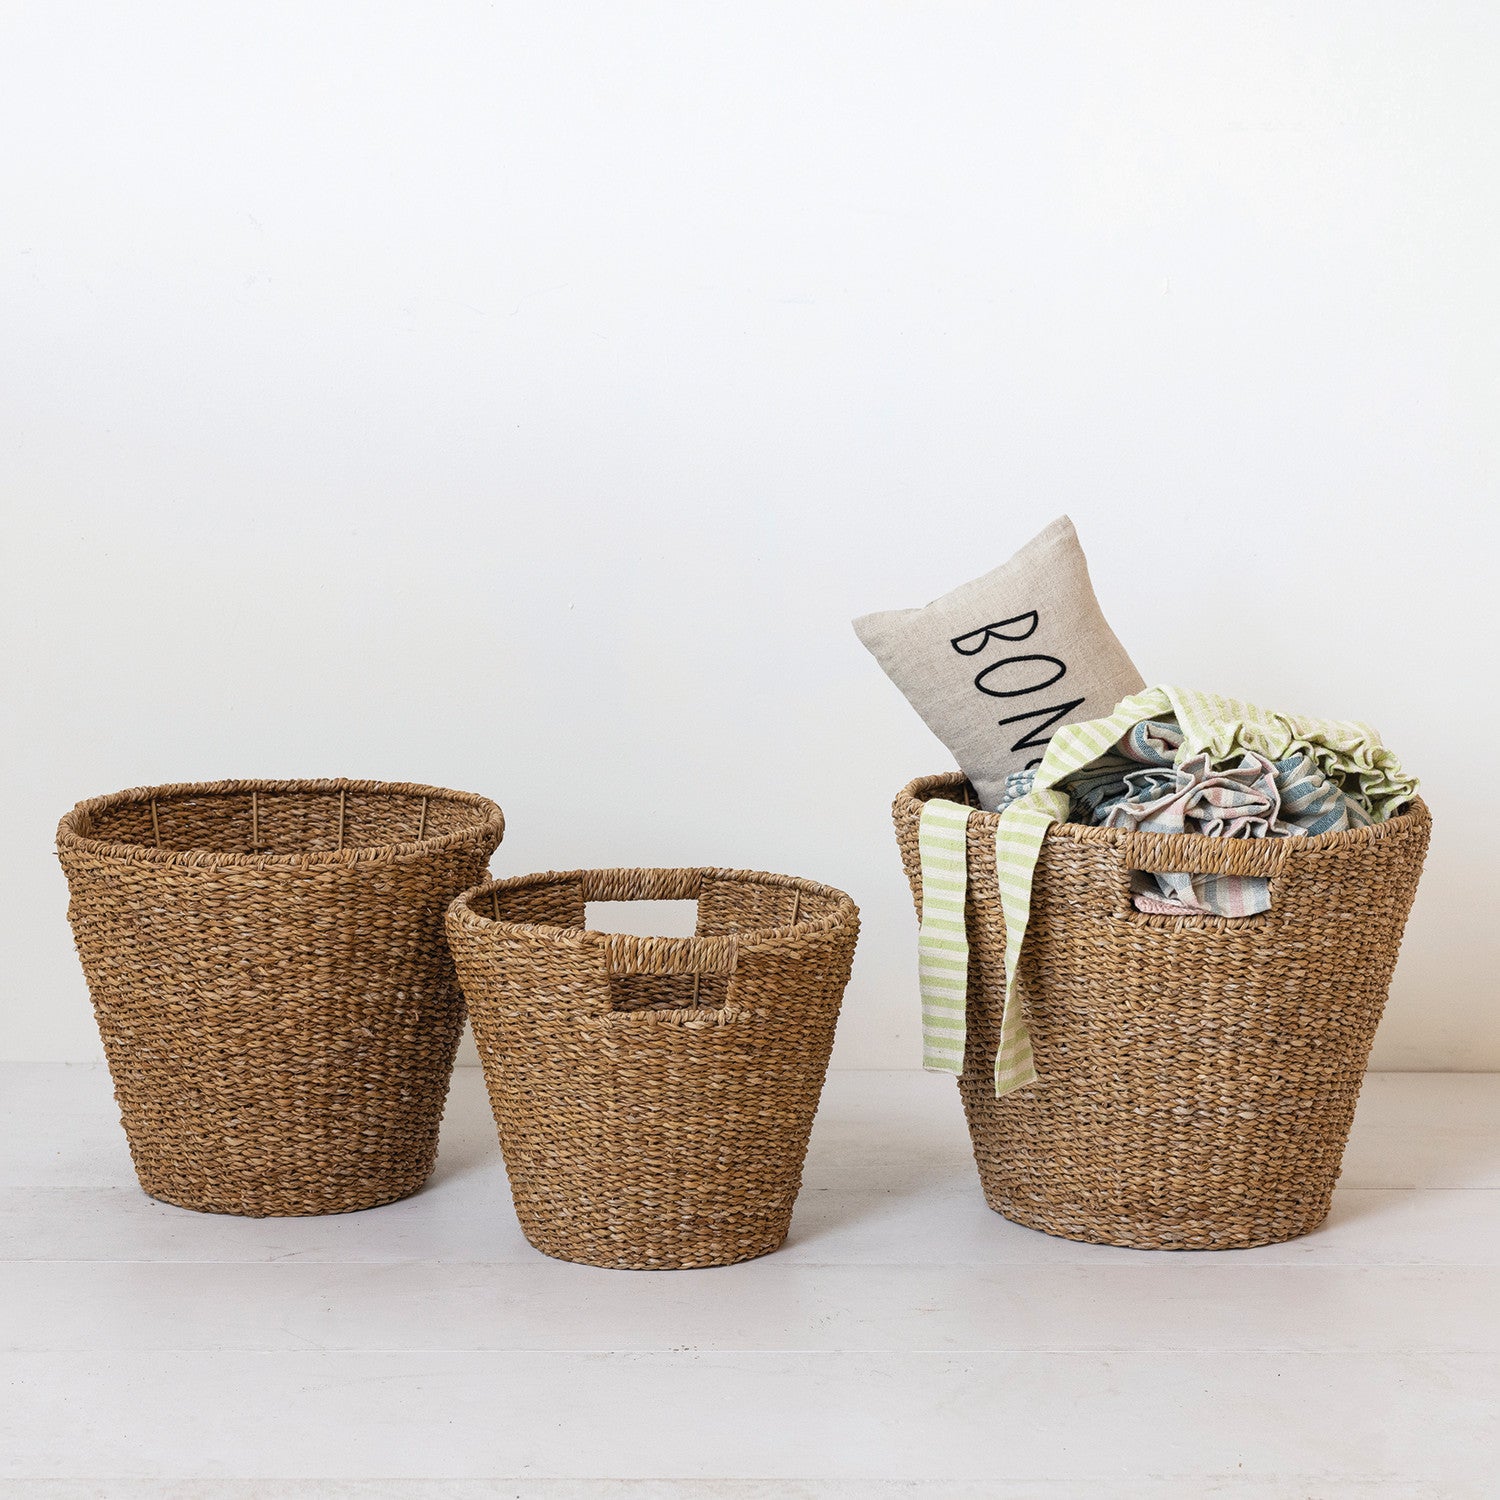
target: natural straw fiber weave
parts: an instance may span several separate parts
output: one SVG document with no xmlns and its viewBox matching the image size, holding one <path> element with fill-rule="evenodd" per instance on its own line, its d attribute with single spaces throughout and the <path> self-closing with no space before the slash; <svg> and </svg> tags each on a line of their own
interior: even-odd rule
<svg viewBox="0 0 1500 1500">
<path fill-rule="evenodd" d="M 1290 1239 L 1317 1227 L 1326 1214 L 1428 842 L 1430 815 L 1419 799 L 1410 811 L 1371 828 L 1304 838 L 1245 840 L 1143 833 L 1067 824 L 1052 827 L 1037 863 L 1019 985 L 1041 1082 L 996 1100 L 991 1076 L 1003 1004 L 1005 935 L 993 856 L 997 813 L 975 813 L 968 824 L 970 966 L 966 1057 L 960 1087 L 988 1206 L 1016 1222 L 1071 1239 L 1155 1249 L 1246 1247 Z M 1128 873 L 1133 869 L 1269 875 L 1273 909 L 1248 918 L 1146 916 L 1132 906 Z M 905 865 L 920 915 L 918 832 L 922 804 L 931 796 L 976 805 L 972 790 L 960 774 L 915 779 L 896 797 L 893 813 Z"/>
<path fill-rule="evenodd" d="M 429 1175 L 464 1010 L 441 926 L 452 896 L 479 878 L 503 833 L 502 811 L 479 796 L 406 783 L 318 781 L 227 781 L 135 789 L 81 803 L 59 824 L 58 851 L 72 891 L 69 912 L 141 1186 L 152 1196 L 190 1209 L 256 1216 L 343 1212 L 392 1201 L 417 1190 Z"/>
<path fill-rule="evenodd" d="M 519 1218 L 529 1242 L 549 1256 L 606 1267 L 658 1269 L 723 1265 L 773 1252 L 786 1237 L 858 932 L 858 910 L 846 894 L 823 885 L 778 875 L 711 869 L 552 872 L 481 884 L 452 904 L 447 928 L 469 1007 Z M 589 900 L 698 900 L 697 937 L 640 937 L 584 930 Z"/>
</svg>

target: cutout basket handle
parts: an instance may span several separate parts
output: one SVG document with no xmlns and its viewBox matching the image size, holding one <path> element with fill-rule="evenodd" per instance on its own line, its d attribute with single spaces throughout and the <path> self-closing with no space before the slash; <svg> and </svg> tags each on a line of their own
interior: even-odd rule
<svg viewBox="0 0 1500 1500">
<path fill-rule="evenodd" d="M 636 975 L 733 975 L 738 959 L 738 942 L 734 936 L 657 937 L 618 933 L 602 933 L 592 935 L 603 949 L 609 974 L 613 977 Z M 696 900 L 703 893 L 704 871 L 693 869 L 613 869 L 586 871 L 581 881 L 583 901 Z"/>
<path fill-rule="evenodd" d="M 1273 878 L 1283 873 L 1297 838 L 1219 838 L 1196 834 L 1157 834 L 1131 830 L 1126 832 L 1117 846 L 1122 867 L 1127 871 L 1247 876 Z"/>
<path fill-rule="evenodd" d="M 655 975 L 732 976 L 737 969 L 739 942 L 734 936 L 666 938 L 611 933 L 596 935 L 604 950 L 609 976 Z"/>
<path fill-rule="evenodd" d="M 618 868 L 585 871 L 581 879 L 583 901 L 680 900 L 695 900 L 701 895 L 704 878 L 703 871 L 694 869 L 638 869 Z"/>
</svg>

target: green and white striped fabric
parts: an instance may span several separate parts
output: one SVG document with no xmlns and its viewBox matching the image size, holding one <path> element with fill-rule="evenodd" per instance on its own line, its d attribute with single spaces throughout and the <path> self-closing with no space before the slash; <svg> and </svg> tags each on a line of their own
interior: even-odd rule
<svg viewBox="0 0 1500 1500">
<path fill-rule="evenodd" d="M 1218 695 L 1165 686 L 1146 689 L 1123 700 L 1109 717 L 1062 726 L 1049 742 L 1031 792 L 1004 808 L 996 832 L 996 868 L 1006 930 L 1005 993 L 994 1079 L 997 1097 L 1037 1081 L 1028 1034 L 1017 993 L 1017 974 L 1029 917 L 1033 872 L 1049 827 L 1068 817 L 1070 798 L 1057 785 L 1101 756 L 1139 722 L 1173 714 L 1184 734 L 1177 762 L 1206 752 L 1216 764 L 1253 749 L 1274 761 L 1296 754 L 1308 755 L 1335 783 L 1362 799 L 1377 822 L 1391 816 L 1414 797 L 1417 785 L 1369 725 L 1282 714 Z M 944 1021 L 961 1036 L 967 989 L 944 985 Z M 964 847 L 951 813 L 945 815 L 944 834 Z M 924 931 L 927 879 L 925 843 L 923 847 Z M 952 802 L 936 804 L 965 815 L 969 811 Z M 924 1023 L 927 1013 L 927 980 L 923 979 Z"/>
<path fill-rule="evenodd" d="M 923 805 L 919 827 L 922 909 L 918 946 L 924 1041 L 923 1068 L 961 1074 L 965 1054 L 968 946 L 965 919 L 967 884 L 967 823 L 973 809 L 945 799 L 931 799 Z M 997 1095 L 1036 1080 L 1029 1035 L 1008 985 L 995 1068 Z M 999 857 L 1000 840 L 1034 836 L 1037 850 L 1050 822 L 1027 820 L 1012 831 L 1003 822 L 997 833 L 997 869 L 1003 894 L 1010 885 L 1029 914 L 1029 878 L 1023 890 Z M 1008 971 L 1013 943 L 1018 956 L 1020 943 L 1010 936 L 1011 907 L 1006 904 Z M 1064 794 L 1051 794 L 1062 799 L 1062 817 L 1066 816 L 1068 800 Z"/>
<path fill-rule="evenodd" d="M 924 1068 L 961 1073 L 965 1046 L 965 1007 L 969 950 L 966 932 L 965 907 L 967 888 L 966 830 L 969 808 L 950 801 L 934 798 L 923 805 L 919 827 L 919 845 L 922 885 L 921 918 L 918 945 L 924 1045 Z"/>
</svg>

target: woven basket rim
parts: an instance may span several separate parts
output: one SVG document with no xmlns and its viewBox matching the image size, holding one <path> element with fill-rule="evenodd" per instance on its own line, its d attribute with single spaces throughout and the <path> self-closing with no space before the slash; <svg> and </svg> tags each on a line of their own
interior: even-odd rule
<svg viewBox="0 0 1500 1500">
<path fill-rule="evenodd" d="M 760 871 L 716 867 L 593 867 L 566 871 L 545 871 L 513 876 L 486 878 L 455 898 L 448 908 L 448 919 L 481 934 L 548 941 L 575 947 L 585 943 L 608 947 L 614 939 L 636 935 L 603 933 L 589 928 L 499 920 L 476 911 L 472 903 L 494 891 L 515 890 L 582 881 L 589 877 L 650 875 L 773 885 L 835 899 L 835 909 L 821 917 L 800 917 L 793 923 L 739 931 L 730 937 L 638 938 L 639 943 L 700 946 L 713 951 L 729 943 L 742 952 L 765 944 L 825 931 L 858 919 L 858 907 L 846 892 L 827 884 L 800 877 Z"/>
<path fill-rule="evenodd" d="M 1155 833 L 1065 822 L 1052 824 L 1046 833 L 1046 841 L 1071 840 L 1078 843 L 1117 847 L 1129 844 L 1137 848 L 1170 843 L 1173 852 L 1189 860 L 1196 851 L 1210 855 L 1225 842 L 1208 835 L 1180 833 Z M 1406 811 L 1367 827 L 1274 841 L 1285 848 L 1285 857 L 1373 842 L 1405 832 L 1417 824 L 1431 819 L 1425 800 L 1416 795 Z M 961 770 L 917 777 L 905 785 L 896 796 L 894 810 L 898 817 L 908 815 L 911 808 L 939 794 L 942 788 L 954 789 L 971 784 Z M 1002 814 L 976 807 L 971 811 L 989 826 L 998 826 Z"/>
<path fill-rule="evenodd" d="M 293 868 L 346 865 L 398 859 L 436 852 L 492 835 L 498 845 L 504 830 L 504 815 L 498 804 L 480 794 L 418 783 L 345 778 L 270 779 L 254 778 L 137 786 L 79 801 L 59 822 L 56 847 L 99 857 L 182 867 Z M 283 854 L 242 853 L 224 850 L 158 848 L 152 845 L 108 841 L 76 832 L 76 823 L 117 804 L 198 796 L 227 795 L 253 792 L 273 793 L 308 793 L 332 795 L 341 792 L 419 796 L 468 806 L 483 814 L 476 822 L 451 832 L 397 843 L 362 845 L 330 850 L 309 850 Z"/>
</svg>

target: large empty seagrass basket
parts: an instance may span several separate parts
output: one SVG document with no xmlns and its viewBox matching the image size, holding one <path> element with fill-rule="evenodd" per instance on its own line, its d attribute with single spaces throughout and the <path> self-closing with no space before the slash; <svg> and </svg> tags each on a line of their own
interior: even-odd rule
<svg viewBox="0 0 1500 1500">
<path fill-rule="evenodd" d="M 1075 1240 L 1157 1249 L 1236 1248 L 1286 1240 L 1314 1229 L 1325 1218 L 1428 841 L 1430 814 L 1419 799 L 1406 813 L 1366 830 L 1267 841 L 1152 834 L 1067 824 L 1052 827 L 1037 864 L 1019 980 L 1040 1082 L 996 1100 L 991 1079 L 1003 1001 L 1005 935 L 995 868 L 996 813 L 975 813 L 968 821 L 968 1030 L 961 1091 L 988 1206 L 1019 1223 Z M 1272 910 L 1247 918 L 1153 916 L 1134 909 L 1128 881 L 1132 869 L 1270 876 Z M 976 798 L 961 774 L 918 778 L 897 795 L 893 812 L 905 866 L 920 913 L 918 830 L 922 804 L 935 796 L 975 806 Z"/>
<path fill-rule="evenodd" d="M 549 1256 L 607 1267 L 661 1269 L 727 1264 L 769 1253 L 785 1240 L 858 933 L 858 910 L 847 895 L 821 884 L 777 875 L 710 869 L 551 872 L 482 884 L 452 904 L 447 929 L 470 1010 L 519 1219 L 529 1242 Z M 642 937 L 585 930 L 586 901 L 697 899 L 697 937 Z"/>
<path fill-rule="evenodd" d="M 141 1186 L 152 1196 L 191 1209 L 256 1216 L 314 1214 L 362 1209 L 412 1194 L 428 1177 L 464 1012 L 442 926 L 448 902 L 481 875 L 504 830 L 500 808 L 473 794 L 402 783 L 318 781 L 227 781 L 135 789 L 81 803 L 60 822 L 57 848 L 71 888 L 69 912 Z"/>
</svg>

